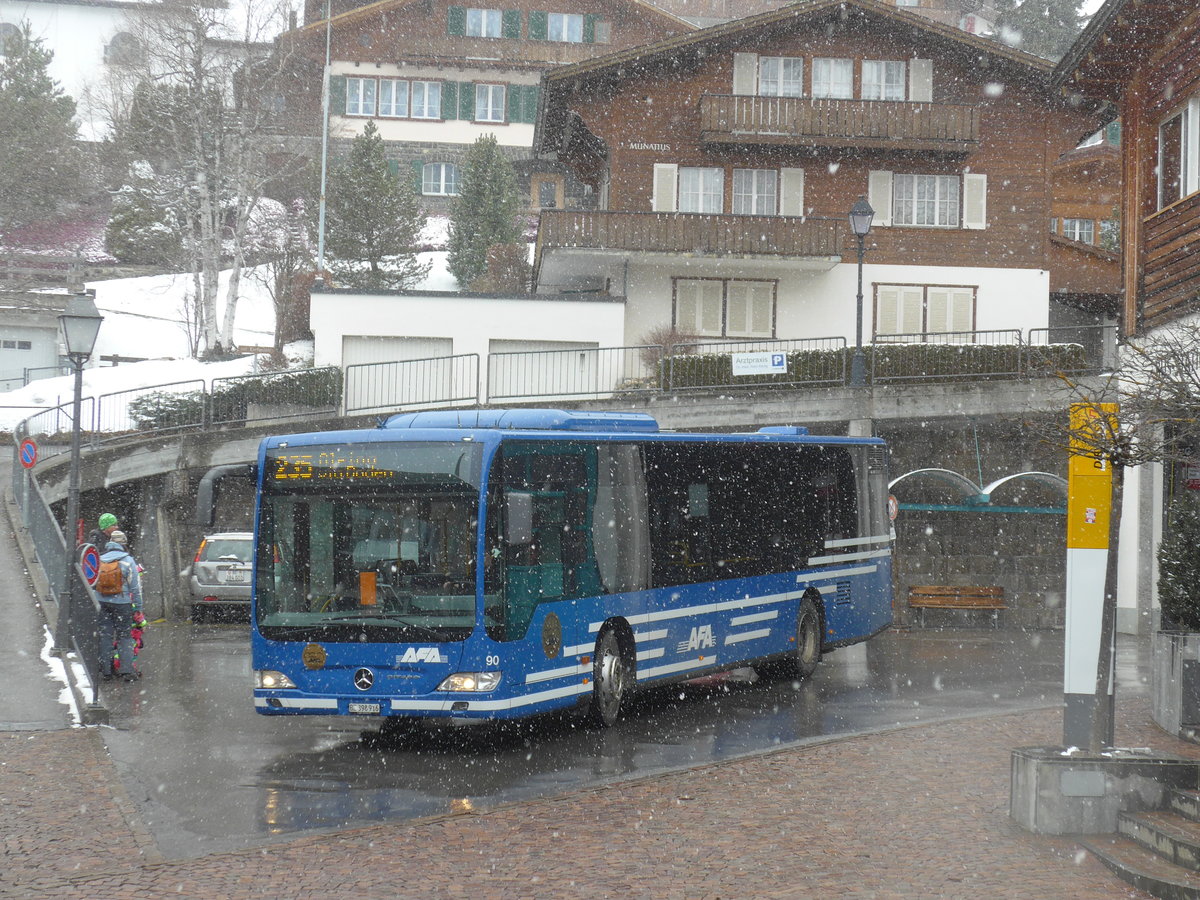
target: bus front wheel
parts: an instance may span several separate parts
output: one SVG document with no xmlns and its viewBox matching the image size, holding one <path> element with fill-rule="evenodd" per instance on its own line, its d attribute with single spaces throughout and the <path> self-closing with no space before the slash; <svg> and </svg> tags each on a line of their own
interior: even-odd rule
<svg viewBox="0 0 1200 900">
<path fill-rule="evenodd" d="M 601 727 L 610 727 L 618 720 L 621 705 L 629 687 L 631 673 L 622 651 L 616 630 L 608 627 L 600 635 L 597 641 L 593 662 L 593 691 L 590 709 L 590 717 L 595 724 Z"/>
</svg>

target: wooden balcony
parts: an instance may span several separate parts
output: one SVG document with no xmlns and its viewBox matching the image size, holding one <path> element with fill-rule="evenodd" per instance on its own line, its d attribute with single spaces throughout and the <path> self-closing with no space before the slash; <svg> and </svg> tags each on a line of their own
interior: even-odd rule
<svg viewBox="0 0 1200 900">
<path fill-rule="evenodd" d="M 828 258 L 840 255 L 842 220 L 782 216 L 751 216 L 680 213 L 546 210 L 541 213 L 537 244 L 538 262 L 547 250 L 576 249 L 675 254 Z"/>
<path fill-rule="evenodd" d="M 927 151 L 954 153 L 968 153 L 979 145 L 979 112 L 975 106 L 955 104 L 720 95 L 705 95 L 700 100 L 701 138 L 704 142 L 722 144 L 773 144 Z"/>
<path fill-rule="evenodd" d="M 1199 244 L 1196 231 L 1200 228 L 1200 192 L 1182 199 L 1144 219 L 1143 234 L 1141 290 L 1145 323 L 1153 327 L 1196 310 L 1196 297 L 1200 294 L 1200 254 L 1195 253 Z"/>
</svg>

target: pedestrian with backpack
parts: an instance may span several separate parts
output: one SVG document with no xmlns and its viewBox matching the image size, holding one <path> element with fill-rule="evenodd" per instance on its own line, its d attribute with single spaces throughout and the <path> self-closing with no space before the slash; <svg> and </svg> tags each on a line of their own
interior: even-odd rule
<svg viewBox="0 0 1200 900">
<path fill-rule="evenodd" d="M 142 677 L 136 662 L 134 637 L 131 633 L 136 618 L 141 616 L 142 592 L 138 565 L 127 549 L 128 540 L 122 531 L 114 530 L 108 536 L 108 541 L 101 557 L 95 586 L 100 602 L 100 669 L 102 673 L 112 672 L 111 649 L 115 642 L 120 677 L 128 682 Z"/>
</svg>

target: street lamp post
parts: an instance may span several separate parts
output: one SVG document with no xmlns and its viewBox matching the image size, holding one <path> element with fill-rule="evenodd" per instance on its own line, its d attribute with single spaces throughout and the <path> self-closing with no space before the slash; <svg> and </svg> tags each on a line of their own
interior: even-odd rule
<svg viewBox="0 0 1200 900">
<path fill-rule="evenodd" d="M 850 226 L 857 239 L 857 286 L 856 339 L 855 352 L 852 360 L 850 384 L 855 387 L 865 386 L 865 358 L 862 345 L 863 319 L 863 262 L 865 250 L 864 241 L 871 228 L 874 211 L 865 198 L 860 196 L 849 212 Z"/>
<path fill-rule="evenodd" d="M 92 354 L 100 325 L 103 320 L 97 309 L 93 297 L 95 292 L 88 290 L 75 294 L 68 303 L 65 312 L 58 317 L 67 356 L 74 368 L 74 381 L 72 423 L 72 438 L 68 487 L 66 525 L 64 532 L 64 561 L 65 579 L 61 593 L 58 623 L 55 634 L 55 650 L 61 653 L 69 650 L 71 621 L 71 590 L 76 553 L 75 531 L 79 513 L 79 500 L 81 433 L 82 379 L 83 367 Z"/>
</svg>

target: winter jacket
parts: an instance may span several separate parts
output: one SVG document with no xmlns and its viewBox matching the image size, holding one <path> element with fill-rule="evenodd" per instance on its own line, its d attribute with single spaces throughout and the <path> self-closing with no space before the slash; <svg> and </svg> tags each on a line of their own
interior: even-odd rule
<svg viewBox="0 0 1200 900">
<path fill-rule="evenodd" d="M 100 556 L 101 562 L 118 561 L 122 575 L 122 595 L 104 598 L 104 602 L 117 603 L 131 603 L 134 611 L 138 611 L 142 605 L 142 591 L 138 566 L 135 560 L 119 543 L 109 542 L 104 553 Z"/>
</svg>

